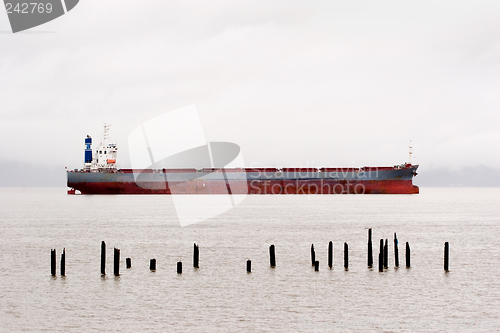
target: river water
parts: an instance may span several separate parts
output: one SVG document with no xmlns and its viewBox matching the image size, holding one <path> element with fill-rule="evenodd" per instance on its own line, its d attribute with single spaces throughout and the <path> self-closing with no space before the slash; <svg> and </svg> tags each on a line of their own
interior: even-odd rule
<svg viewBox="0 0 500 333">
<path fill-rule="evenodd" d="M 168 196 L 99 196 L 67 195 L 65 188 L 2 188 L 0 192 L 0 331 L 98 332 L 103 331 L 138 332 L 222 332 L 298 332 L 358 331 L 371 332 L 483 332 L 500 331 L 500 188 L 422 188 L 419 195 L 356 195 L 248 196 L 237 207 L 203 222 L 183 227 L 179 224 L 172 199 Z M 389 269 L 378 273 L 378 243 L 381 238 L 389 240 Z M 367 268 L 367 228 L 373 228 L 374 269 Z M 100 241 L 107 243 L 107 276 L 100 275 Z M 113 276 L 113 246 L 121 250 L 120 277 Z M 393 242 L 394 231 L 399 239 L 400 267 L 394 269 Z M 446 241 L 450 243 L 450 271 L 443 271 L 443 248 Z M 50 251 L 54 247 L 57 251 L 57 277 L 50 276 Z M 193 242 L 200 246 L 200 269 L 192 268 Z M 62 248 L 66 248 L 66 277 L 59 276 L 59 260 Z M 334 268 L 330 270 L 327 264 L 328 241 L 334 242 Z M 270 269 L 268 247 L 275 243 L 277 267 Z M 409 242 L 411 249 L 411 268 L 405 268 L 404 242 Z M 315 272 L 310 260 L 311 243 L 315 248 L 320 270 Z M 349 244 L 349 270 L 343 268 L 343 242 Z M 157 258 L 157 271 L 149 271 L 150 258 Z M 183 261 L 183 274 L 176 274 L 177 261 Z M 252 273 L 246 273 L 246 259 L 252 259 Z M 127 256 L 132 259 L 132 269 L 124 268 Z"/>
</svg>

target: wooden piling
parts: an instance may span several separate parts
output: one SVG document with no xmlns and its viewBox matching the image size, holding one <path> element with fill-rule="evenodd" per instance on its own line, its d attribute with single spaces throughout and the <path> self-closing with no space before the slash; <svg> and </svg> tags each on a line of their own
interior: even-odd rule
<svg viewBox="0 0 500 333">
<path fill-rule="evenodd" d="M 114 274 L 115 276 L 119 276 L 120 275 L 119 271 L 120 255 L 120 249 L 114 248 Z"/>
<path fill-rule="evenodd" d="M 275 253 L 275 246 L 274 244 L 269 247 L 270 259 L 270 266 L 274 268 L 276 266 Z"/>
<path fill-rule="evenodd" d="M 384 257 L 384 244 L 383 239 L 380 239 L 379 252 L 379 271 L 383 271 Z"/>
<path fill-rule="evenodd" d="M 344 246 L 344 266 L 345 270 L 348 270 L 348 245 L 345 241 Z"/>
<path fill-rule="evenodd" d="M 195 268 L 199 268 L 199 248 L 197 244 L 195 242 L 194 244 L 193 261 L 193 267 Z"/>
<path fill-rule="evenodd" d="M 449 242 L 445 242 L 444 249 L 444 269 L 447 273 L 449 270 Z"/>
<path fill-rule="evenodd" d="M 373 265 L 373 261 L 372 246 L 372 230 L 370 227 L 368 230 L 368 251 L 367 264 L 370 269 Z"/>
<path fill-rule="evenodd" d="M 251 272 L 251 260 L 247 260 L 247 264 L 246 268 L 248 274 L 249 273 Z"/>
<path fill-rule="evenodd" d="M 328 265 L 331 270 L 333 267 L 333 242 L 331 241 L 329 242 L 328 253 Z"/>
<path fill-rule="evenodd" d="M 63 253 L 61 254 L 60 269 L 60 274 L 61 276 L 65 276 L 65 247 L 63 250 Z"/>
<path fill-rule="evenodd" d="M 315 253 L 314 246 L 312 243 L 311 248 L 311 261 L 313 267 L 315 264 Z"/>
<path fill-rule="evenodd" d="M 399 266 L 399 258 L 398 245 L 398 241 L 396 233 L 394 233 L 394 246 L 395 264 L 395 268 L 398 268 Z"/>
<path fill-rule="evenodd" d="M 384 268 L 387 269 L 388 267 L 388 239 L 385 240 L 384 251 Z"/>
<path fill-rule="evenodd" d="M 131 258 L 126 258 L 126 268 L 129 269 L 131 268 Z"/>
<path fill-rule="evenodd" d="M 178 261 L 180 262 L 177 262 L 177 272 L 178 274 L 182 274 L 182 262 Z"/>
<path fill-rule="evenodd" d="M 152 271 L 156 271 L 156 259 L 150 259 L 150 270 Z"/>
<path fill-rule="evenodd" d="M 406 259 L 406 268 L 410 268 L 410 247 L 408 242 L 406 242 L 406 251 L 405 255 Z"/>
<path fill-rule="evenodd" d="M 51 249 L 51 275 L 54 276 L 56 275 L 56 251 L 55 249 Z"/>
<path fill-rule="evenodd" d="M 314 269 L 315 271 L 319 271 L 319 261 L 315 261 Z"/>
<path fill-rule="evenodd" d="M 106 245 L 104 241 L 102 241 L 101 246 L 101 274 L 104 275 L 105 275 L 105 271 L 106 255 Z"/>
</svg>

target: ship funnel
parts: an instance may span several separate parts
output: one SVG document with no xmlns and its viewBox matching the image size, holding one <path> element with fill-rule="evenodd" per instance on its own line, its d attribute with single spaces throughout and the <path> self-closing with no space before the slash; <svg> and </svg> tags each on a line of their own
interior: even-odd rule
<svg viewBox="0 0 500 333">
<path fill-rule="evenodd" d="M 90 136 L 88 134 L 87 137 L 85 139 L 85 152 L 84 159 L 85 163 L 91 163 L 92 161 L 92 140 Z"/>
</svg>

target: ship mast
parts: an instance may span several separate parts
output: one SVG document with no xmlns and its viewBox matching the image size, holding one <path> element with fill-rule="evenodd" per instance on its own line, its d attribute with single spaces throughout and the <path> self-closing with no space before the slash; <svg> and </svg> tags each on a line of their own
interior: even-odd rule
<svg viewBox="0 0 500 333">
<path fill-rule="evenodd" d="M 411 166 L 411 161 L 412 153 L 413 153 L 411 140 L 410 139 L 409 152 L 409 163 Z"/>
<path fill-rule="evenodd" d="M 104 131 L 103 140 L 102 144 L 104 145 L 107 144 L 107 143 L 109 139 L 109 132 L 110 124 L 104 123 Z"/>
</svg>

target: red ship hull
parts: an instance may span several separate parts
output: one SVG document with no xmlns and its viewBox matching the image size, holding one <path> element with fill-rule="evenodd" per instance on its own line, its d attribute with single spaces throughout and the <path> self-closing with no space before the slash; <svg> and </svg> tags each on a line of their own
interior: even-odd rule
<svg viewBox="0 0 500 333">
<path fill-rule="evenodd" d="M 160 184 L 141 184 L 141 186 L 134 182 L 117 182 L 113 183 L 107 182 L 95 182 L 89 183 L 73 184 L 73 187 L 77 189 L 83 194 L 197 194 L 309 194 L 418 194 L 419 190 L 418 186 L 413 185 L 411 180 L 388 180 L 350 181 L 323 181 L 319 180 L 291 181 L 254 181 L 249 181 L 231 182 L 231 186 L 219 181 L 185 182 L 169 186 L 165 184 L 158 186 Z"/>
<path fill-rule="evenodd" d="M 418 187 L 412 184 L 412 179 L 415 175 L 418 167 L 407 164 L 403 166 L 372 168 L 289 168 L 277 169 L 273 168 L 251 169 L 236 168 L 230 169 L 151 169 L 137 170 L 125 169 L 114 172 L 97 172 L 71 171 L 67 173 L 68 179 L 68 187 L 79 191 L 83 194 L 224 194 L 344 194 L 414 194 L 419 193 Z"/>
</svg>

